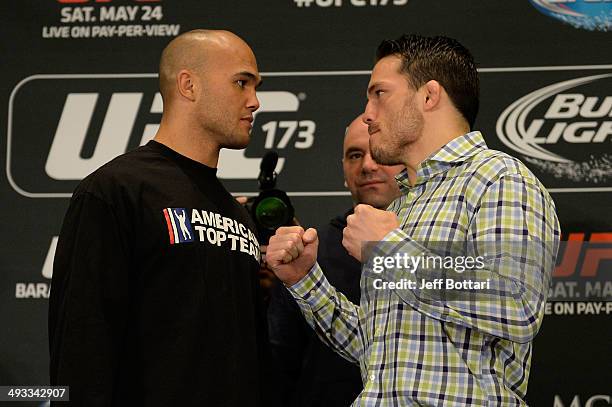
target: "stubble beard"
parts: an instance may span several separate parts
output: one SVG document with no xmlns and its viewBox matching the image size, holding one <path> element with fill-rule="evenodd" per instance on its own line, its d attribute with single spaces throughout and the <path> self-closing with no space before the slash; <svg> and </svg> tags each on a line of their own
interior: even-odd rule
<svg viewBox="0 0 612 407">
<path fill-rule="evenodd" d="M 207 117 L 204 127 L 207 132 L 213 136 L 220 148 L 237 149 L 242 149 L 247 147 L 250 140 L 250 131 L 247 135 L 243 134 L 244 130 L 240 128 L 240 123 L 234 126 L 223 112 L 217 111 Z"/>
<path fill-rule="evenodd" d="M 247 147 L 249 143 L 250 139 L 250 134 L 245 135 L 241 134 L 238 130 L 234 129 L 234 131 L 228 130 L 225 136 L 224 141 L 221 145 L 222 148 L 235 149 L 243 149 Z"/>
<path fill-rule="evenodd" d="M 387 144 L 384 141 L 379 144 L 373 144 L 370 138 L 370 148 L 372 157 L 378 164 L 385 165 L 394 165 L 401 164 L 400 158 L 401 154 L 398 154 L 398 150 L 394 146 L 396 139 L 392 138 Z"/>
<path fill-rule="evenodd" d="M 384 165 L 392 165 L 405 164 L 406 159 L 405 155 L 410 146 L 421 138 L 423 129 L 423 116 L 416 108 L 413 102 L 407 101 L 403 108 L 391 117 L 389 130 L 384 129 L 381 125 L 381 130 L 385 131 L 387 137 L 381 137 L 385 133 L 378 135 L 379 139 L 384 138 L 388 140 L 382 140 L 377 144 L 372 144 L 372 138 L 370 138 L 370 148 L 373 159 L 378 163 Z"/>
</svg>

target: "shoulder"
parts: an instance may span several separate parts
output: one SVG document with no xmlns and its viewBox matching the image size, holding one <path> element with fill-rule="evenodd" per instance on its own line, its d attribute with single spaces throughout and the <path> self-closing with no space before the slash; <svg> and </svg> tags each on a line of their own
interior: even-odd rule
<svg viewBox="0 0 612 407">
<path fill-rule="evenodd" d="M 535 175 L 530 171 L 524 163 L 517 158 L 501 151 L 489 149 L 484 149 L 477 153 L 472 159 L 468 161 L 468 169 L 472 172 L 480 175 L 493 183 L 500 178 L 505 176 L 514 175 L 530 179 L 536 179 Z"/>
<path fill-rule="evenodd" d="M 465 174 L 468 178 L 466 192 L 467 197 L 474 201 L 479 201 L 485 193 L 494 188 L 498 188 L 510 187 L 514 189 L 528 189 L 538 193 L 544 196 L 547 201 L 550 197 L 544 186 L 522 161 L 504 152 L 490 149 L 483 149 L 466 162 Z"/>
<path fill-rule="evenodd" d="M 150 147 L 145 145 L 117 157 L 97 169 L 81 181 L 74 192 L 74 197 L 84 193 L 90 194 L 100 199 L 108 201 L 113 191 L 120 190 L 124 188 L 132 188 L 137 186 L 148 180 L 154 180 L 163 172 L 167 171 L 168 165 L 171 165 L 163 156 Z"/>
</svg>

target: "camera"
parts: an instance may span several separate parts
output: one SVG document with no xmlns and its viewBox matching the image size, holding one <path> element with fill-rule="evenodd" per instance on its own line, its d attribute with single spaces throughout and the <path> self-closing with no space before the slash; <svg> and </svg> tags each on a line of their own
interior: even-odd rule
<svg viewBox="0 0 612 407">
<path fill-rule="evenodd" d="M 260 173 L 258 177 L 259 188 L 260 192 L 258 196 L 248 199 L 246 207 L 256 226 L 258 237 L 260 244 L 268 244 L 269 239 L 275 232 L 278 227 L 292 225 L 295 211 L 293 206 L 289 198 L 285 192 L 276 188 L 277 173 L 275 171 L 278 160 L 278 154 L 274 151 L 270 151 L 263 157 L 260 167 Z"/>
</svg>

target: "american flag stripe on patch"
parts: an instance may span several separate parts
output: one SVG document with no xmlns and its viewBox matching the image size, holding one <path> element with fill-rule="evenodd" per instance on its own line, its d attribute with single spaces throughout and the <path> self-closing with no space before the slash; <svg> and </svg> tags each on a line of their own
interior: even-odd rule
<svg viewBox="0 0 612 407">
<path fill-rule="evenodd" d="M 178 234 L 175 217 L 175 215 L 172 210 L 172 208 L 168 208 L 168 209 L 170 216 L 170 220 L 172 225 L 172 229 L 174 236 L 174 241 L 175 243 L 179 243 L 180 242 L 180 238 Z"/>
<path fill-rule="evenodd" d="M 171 219 L 172 215 L 171 214 L 171 210 L 168 209 L 170 208 L 165 208 L 163 211 L 166 221 L 168 229 L 170 241 L 170 244 L 174 244 L 176 240 L 175 237 L 175 229 L 173 223 Z"/>
</svg>

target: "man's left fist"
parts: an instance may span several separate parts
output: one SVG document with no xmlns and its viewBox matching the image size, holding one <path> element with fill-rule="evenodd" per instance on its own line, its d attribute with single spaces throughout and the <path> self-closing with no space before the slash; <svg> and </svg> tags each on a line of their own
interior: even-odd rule
<svg viewBox="0 0 612 407">
<path fill-rule="evenodd" d="M 369 205 L 363 204 L 359 204 L 354 209 L 354 214 L 347 216 L 347 226 L 343 232 L 343 239 L 342 243 L 351 256 L 362 262 L 361 251 L 364 242 L 373 241 L 379 241 L 391 231 L 399 227 L 400 225 L 396 215 L 392 212 L 377 209 Z"/>
</svg>

